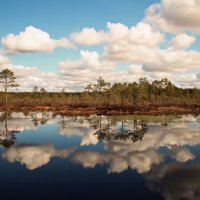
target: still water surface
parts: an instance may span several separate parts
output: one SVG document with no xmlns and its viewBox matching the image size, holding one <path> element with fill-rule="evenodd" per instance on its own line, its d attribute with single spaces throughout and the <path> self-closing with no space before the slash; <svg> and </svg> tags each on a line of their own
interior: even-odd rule
<svg viewBox="0 0 200 200">
<path fill-rule="evenodd" d="M 187 199 L 200 199 L 200 119 L 198 115 L 158 116 L 100 116 L 78 117 L 54 115 L 51 113 L 40 113 L 30 112 L 28 113 L 0 113 L 0 183 L 1 199 L 110 199 L 151 199 L 155 200 L 160 199 L 172 200 Z"/>
</svg>

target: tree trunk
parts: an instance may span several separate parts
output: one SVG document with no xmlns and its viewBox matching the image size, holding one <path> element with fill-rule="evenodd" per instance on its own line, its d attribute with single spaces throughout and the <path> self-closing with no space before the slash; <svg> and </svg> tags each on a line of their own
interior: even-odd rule
<svg viewBox="0 0 200 200">
<path fill-rule="evenodd" d="M 6 138 L 8 136 L 8 132 L 7 119 L 7 111 L 5 111 L 5 126 Z"/>
<path fill-rule="evenodd" d="M 149 91 L 148 96 L 149 104 L 151 101 L 151 93 Z"/>
<path fill-rule="evenodd" d="M 136 98 L 137 97 L 133 96 L 133 107 L 135 111 L 136 103 Z"/>
<path fill-rule="evenodd" d="M 122 93 L 121 96 L 121 110 L 123 110 L 124 98 L 124 93 Z"/>
<path fill-rule="evenodd" d="M 5 88 L 5 106 L 7 110 L 7 88 Z"/>
<path fill-rule="evenodd" d="M 107 94 L 107 108 L 109 108 L 110 102 L 110 94 Z"/>
</svg>

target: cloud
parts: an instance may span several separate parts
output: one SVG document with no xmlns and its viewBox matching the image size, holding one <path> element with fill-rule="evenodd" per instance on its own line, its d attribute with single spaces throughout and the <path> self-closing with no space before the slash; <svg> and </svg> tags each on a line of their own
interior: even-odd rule
<svg viewBox="0 0 200 200">
<path fill-rule="evenodd" d="M 161 77 L 163 72 L 168 73 L 166 77 L 176 77 L 181 75 L 177 73 L 190 72 L 193 70 L 198 70 L 200 65 L 200 52 L 193 50 L 184 50 L 191 46 L 196 40 L 196 38 L 185 33 L 178 34 L 168 43 L 170 44 L 169 48 L 160 48 L 160 44 L 166 42 L 166 38 L 164 34 L 158 31 L 154 24 L 150 23 L 151 22 L 145 19 L 134 26 L 130 27 L 130 28 L 123 24 L 119 23 L 113 23 L 107 22 L 107 31 L 97 31 L 93 28 L 84 28 L 81 32 L 73 33 L 80 39 L 78 43 L 83 44 L 86 40 L 87 33 L 92 37 L 96 38 L 94 44 L 105 44 L 104 49 L 104 53 L 102 57 L 103 61 L 118 62 L 126 62 L 130 63 L 127 72 L 123 72 L 128 78 L 129 74 L 137 74 L 141 76 L 147 74 L 152 79 L 157 73 L 157 77 Z M 87 60 L 90 59 L 90 63 L 84 63 L 87 64 L 82 66 L 80 60 L 74 64 L 74 69 L 77 69 L 74 73 L 76 74 L 78 69 L 81 69 L 81 76 L 87 76 L 89 80 L 92 73 L 86 65 L 92 66 L 98 66 L 96 61 L 98 56 L 89 52 Z M 147 16 L 151 15 L 156 10 L 160 10 L 161 5 L 157 4 L 153 4 L 147 11 Z M 91 44 L 87 43 L 86 45 L 93 45 L 93 41 Z M 81 58 L 84 60 L 82 52 Z M 115 73 L 116 77 L 120 74 Z M 194 84 L 190 83 L 189 87 Z M 70 72 L 70 75 L 75 75 Z M 156 72 L 154 73 L 148 73 L 150 72 Z"/>
<path fill-rule="evenodd" d="M 126 58 L 126 51 L 130 51 L 124 47 L 124 51 L 116 52 L 108 52 L 105 57 L 100 55 L 95 51 L 80 51 L 80 60 L 72 60 L 68 59 L 64 61 L 59 62 L 59 73 L 63 78 L 63 80 L 67 80 L 72 82 L 68 85 L 72 85 L 79 90 L 83 89 L 88 83 L 94 83 L 100 75 L 107 81 L 112 83 L 117 82 L 124 82 L 125 79 L 128 82 L 138 81 L 141 76 L 146 76 L 150 80 L 157 78 L 161 78 L 166 77 L 170 78 L 171 74 L 170 69 L 174 70 L 183 72 L 183 68 L 174 69 L 174 65 L 170 68 L 170 64 L 166 67 L 161 61 L 157 60 L 158 64 L 150 68 L 150 63 L 159 58 L 156 52 L 160 50 L 155 51 L 148 49 L 146 51 L 142 51 L 147 48 L 142 46 L 140 50 L 139 46 L 137 50 L 136 47 L 134 52 L 130 52 L 130 57 Z M 120 61 L 120 58 L 118 58 L 118 54 L 123 59 L 130 59 L 130 63 L 137 60 L 138 63 L 145 62 L 143 58 L 146 56 L 148 64 L 141 65 L 139 64 L 131 64 L 123 69 L 118 70 L 117 65 L 115 61 Z M 195 69 L 199 66 L 193 61 L 195 64 Z M 164 58 L 160 54 L 160 59 Z M 159 68 L 159 63 L 163 64 Z M 177 58 L 174 54 L 174 59 L 178 59 Z M 186 64 L 185 69 L 186 70 L 188 69 Z M 78 88 L 77 86 L 82 86 Z M 112 58 L 109 57 L 112 56 Z"/>
<path fill-rule="evenodd" d="M 189 71 L 198 69 L 200 65 L 200 52 L 193 50 L 183 50 L 190 47 L 196 40 L 194 36 L 190 36 L 183 33 L 178 35 L 170 41 L 170 48 L 160 48 L 159 45 L 165 40 L 165 36 L 161 33 L 157 31 L 149 24 L 140 22 L 135 26 L 131 27 L 130 29 L 126 26 L 122 24 L 118 23 L 116 24 L 112 23 L 108 23 L 107 42 L 104 49 L 104 59 L 109 61 L 116 62 L 127 62 L 133 65 L 143 65 L 143 70 L 140 69 L 140 74 L 144 70 L 150 72 L 154 71 L 158 73 L 163 71 L 172 73 L 177 72 Z"/>
<path fill-rule="evenodd" d="M 200 8 L 200 4 L 199 0 L 183 0 L 185 1 L 179 0 L 175 0 L 177 1 L 171 0 L 162 0 L 161 9 L 162 15 L 167 19 L 173 22 L 173 23 L 181 26 L 196 27 L 200 25 L 200 20 L 199 22 L 200 14 L 199 12 Z"/>
<path fill-rule="evenodd" d="M 80 31 L 82 32 L 76 32 L 71 34 L 71 38 L 78 44 L 86 46 L 95 45 L 101 44 L 105 42 L 106 40 L 107 34 L 102 31 L 97 32 L 99 31 L 97 31 L 93 28 L 85 28 Z"/>
<path fill-rule="evenodd" d="M 193 44 L 196 40 L 197 39 L 193 36 L 190 36 L 186 34 L 183 33 L 176 36 L 176 37 L 171 40 L 170 45 L 171 46 L 178 49 L 186 49 L 190 47 L 192 43 Z"/>
<path fill-rule="evenodd" d="M 48 91 L 60 92 L 64 87 L 67 91 L 73 91 L 76 89 L 76 85 L 81 85 L 81 81 L 80 80 L 77 84 L 76 80 L 70 79 L 66 79 L 66 77 L 63 77 L 58 71 L 57 73 L 53 72 L 45 72 L 36 67 L 31 67 L 20 65 L 6 64 L 8 65 L 0 66 L 0 70 L 7 68 L 13 71 L 16 77 L 16 82 L 21 86 L 17 88 L 13 88 L 12 91 L 32 91 L 32 90 L 34 86 L 38 86 L 40 88 L 44 88 Z"/>
<path fill-rule="evenodd" d="M 125 65 L 124 69 L 119 69 L 115 62 L 105 60 L 96 52 L 82 51 L 81 59 L 77 60 L 72 60 L 68 59 L 59 63 L 59 68 L 57 72 L 46 72 L 42 71 L 37 67 L 31 67 L 20 65 L 6 64 L 0 66 L 0 70 L 8 68 L 14 72 L 16 77 L 16 81 L 21 87 L 11 89 L 10 91 L 32 91 L 33 87 L 37 86 L 40 88 L 44 88 L 50 92 L 58 92 L 65 88 L 65 91 L 69 92 L 76 91 L 83 91 L 88 83 L 95 83 L 97 79 L 101 76 L 107 81 L 112 83 L 119 82 L 125 82 L 123 81 L 129 82 L 138 81 L 139 77 L 145 76 L 150 81 L 157 79 L 161 79 L 164 77 L 166 77 L 175 84 L 180 87 L 197 87 L 200 83 L 200 79 L 198 79 L 198 73 L 194 72 L 190 72 L 189 66 L 191 70 L 198 69 L 199 63 L 199 54 L 193 51 L 189 53 L 193 56 L 191 57 L 183 51 L 177 54 L 170 51 L 168 52 L 169 58 L 165 56 L 159 56 L 164 62 L 160 61 L 158 56 L 155 63 L 137 64 L 131 64 L 127 66 Z M 193 62 L 193 66 L 189 65 Z M 170 62 L 175 62 L 171 65 Z M 185 64 L 183 62 L 185 58 Z M 187 71 L 187 74 L 183 73 Z"/>
<path fill-rule="evenodd" d="M 65 88 L 65 91 L 69 92 L 72 91 L 79 91 L 83 90 L 86 85 L 91 82 L 95 82 L 99 76 L 103 76 L 107 80 L 115 80 L 115 78 L 122 79 L 123 81 L 123 77 L 118 76 L 118 73 L 113 73 L 112 71 L 114 68 L 114 63 L 105 61 L 101 61 L 101 59 L 96 52 L 91 53 L 87 52 L 83 56 L 81 60 L 77 61 L 70 60 L 64 61 L 59 62 L 59 68 L 57 72 L 46 72 L 42 71 L 37 67 L 31 67 L 20 65 L 7 64 L 0 66 L 0 70 L 7 68 L 13 71 L 16 77 L 16 81 L 21 87 L 11 89 L 10 91 L 32 91 L 33 87 L 37 86 L 40 88 L 44 87 L 47 91 L 58 92 Z M 88 56 L 88 61 L 87 59 Z"/>
<path fill-rule="evenodd" d="M 175 80 L 176 78 L 176 83 L 177 81 L 179 87 L 188 88 L 199 87 L 200 83 L 200 79 L 198 78 L 198 74 L 194 73 L 186 73 L 188 74 L 182 73 L 184 74 L 180 74 L 174 75 L 173 79 Z"/>
<path fill-rule="evenodd" d="M 150 82 L 156 79 L 160 79 L 166 77 L 174 84 L 180 87 L 197 87 L 200 83 L 200 79 L 198 79 L 198 72 L 200 64 L 200 52 L 191 48 L 191 45 L 196 41 L 196 37 L 183 30 L 175 31 L 176 35 L 172 39 L 168 35 L 163 33 L 161 28 L 152 21 L 153 16 L 160 23 L 168 24 L 170 30 L 178 30 L 174 23 L 168 23 L 162 14 L 165 0 L 159 4 L 154 4 L 149 7 L 146 12 L 146 17 L 141 21 L 133 26 L 129 27 L 121 23 L 114 23 L 108 22 L 105 30 L 97 30 L 94 28 L 83 28 L 81 31 L 70 34 L 70 39 L 63 38 L 56 40 L 51 38 L 48 33 L 31 26 L 26 28 L 25 30 L 17 35 L 11 34 L 1 39 L 7 52 L 34 52 L 43 51 L 50 52 L 55 48 L 61 46 L 66 47 L 70 47 L 72 41 L 77 44 L 85 46 L 98 45 L 102 45 L 103 49 L 102 52 L 85 50 L 80 50 L 80 57 L 75 60 L 67 58 L 59 61 L 57 72 L 44 72 L 35 67 L 31 67 L 20 65 L 9 64 L 4 64 L 4 68 L 7 67 L 14 70 L 21 87 L 17 91 L 31 91 L 34 86 L 43 87 L 48 91 L 61 91 L 63 87 L 67 91 L 82 91 L 88 83 L 94 83 L 100 75 L 107 81 L 112 83 L 125 81 L 129 82 L 137 81 L 142 76 L 147 77 Z M 0 62 L 7 63 L 8 59 L 0 57 Z M 185 5 L 185 1 L 181 4 Z M 170 5 L 174 2 L 170 1 Z"/>
<path fill-rule="evenodd" d="M 15 35 L 11 33 L 7 35 L 8 36 L 2 38 L 2 43 L 7 53 L 14 53 L 39 52 L 52 52 L 55 48 L 59 47 L 68 48 L 72 48 L 73 46 L 68 39 L 64 38 L 61 38 L 57 40 L 50 38 L 50 36 L 47 32 L 43 31 L 42 30 L 32 26 L 27 26 L 24 31 L 19 33 L 18 35 Z"/>
<path fill-rule="evenodd" d="M 55 87 L 49 83 L 52 82 L 52 78 L 55 78 L 56 80 L 56 75 L 55 73 L 47 72 L 42 72 L 39 68 L 35 67 L 29 67 L 21 65 L 20 65 L 6 64 L 8 65 L 0 66 L 0 70 L 7 68 L 13 71 L 16 77 L 16 82 L 21 86 L 17 88 L 17 91 L 32 91 L 32 90 L 35 85 L 39 87 L 43 87 L 47 89 L 48 90 L 52 90 L 52 87 Z M 16 87 L 11 90 L 16 91 Z"/>
<path fill-rule="evenodd" d="M 134 74 L 143 74 L 146 72 L 143 70 L 143 66 L 139 65 L 135 65 L 133 64 L 129 66 L 127 71 L 129 72 L 127 73 Z"/>
<path fill-rule="evenodd" d="M 180 32 L 185 30 L 193 32 L 199 32 L 200 30 L 199 25 L 200 27 L 200 20 L 199 22 L 200 14 L 199 12 L 200 8 L 200 4 L 199 0 L 175 0 L 177 1 L 171 0 L 162 0 L 160 4 L 154 4 L 149 7 L 146 12 L 146 16 L 144 20 L 144 22 L 150 23 L 151 24 L 156 28 L 166 32 L 171 32 L 175 33 Z"/>
<path fill-rule="evenodd" d="M 170 46 L 167 48 L 161 48 L 160 45 L 166 43 L 166 38 L 164 34 L 158 31 L 151 25 L 143 20 L 143 21 L 129 28 L 123 24 L 119 23 L 107 23 L 107 31 L 101 36 L 103 41 L 105 41 L 104 52 L 101 57 L 103 61 L 118 62 L 127 62 L 131 65 L 143 66 L 142 70 L 137 73 L 142 75 L 144 71 L 149 72 L 155 72 L 159 73 L 164 71 L 165 72 L 173 73 L 176 72 L 186 72 L 198 69 L 200 65 L 200 52 L 193 50 L 184 50 L 191 46 L 196 40 L 195 36 L 190 36 L 184 33 L 179 34 L 170 41 L 169 42 Z M 76 70 L 78 65 L 80 70 L 85 68 L 80 68 L 82 62 L 78 61 L 75 67 Z M 88 56 L 90 59 L 90 56 L 94 59 L 95 57 L 94 52 L 93 55 Z M 87 74 L 91 73 L 87 70 Z M 99 32 L 95 32 L 95 34 Z"/>
<path fill-rule="evenodd" d="M 146 23 L 141 22 L 130 28 L 130 29 L 126 26 L 122 24 L 118 23 L 108 23 L 107 26 L 109 29 L 109 34 L 110 38 L 109 43 L 121 43 L 125 45 L 142 45 L 150 47 L 154 47 L 158 45 L 163 42 L 165 37 L 164 34 L 154 30 L 150 25 Z"/>
<path fill-rule="evenodd" d="M 91 82 L 95 82 L 99 76 L 103 76 L 104 77 L 109 75 L 109 73 L 113 71 L 116 66 L 114 62 L 108 61 L 104 59 L 95 51 L 85 51 L 81 50 L 80 53 L 80 59 L 78 60 L 72 60 L 68 59 L 64 61 L 59 62 L 59 74 L 65 79 L 71 80 L 74 86 L 79 87 L 78 90 L 83 89 L 87 83 Z"/>
<path fill-rule="evenodd" d="M 3 65 L 11 63 L 10 62 L 10 60 L 6 57 L 0 54 L 0 65 Z"/>
<path fill-rule="evenodd" d="M 158 50 L 154 52 L 157 57 L 157 58 L 154 62 L 153 60 L 149 62 L 144 61 L 144 70 L 149 71 L 155 71 L 160 72 L 164 71 L 172 73 L 173 72 L 186 72 L 199 69 L 200 63 L 200 52 L 192 50 L 187 51 L 179 50 L 172 50 L 168 49 L 170 50 Z"/>
<path fill-rule="evenodd" d="M 59 68 L 63 73 L 64 69 L 67 73 L 70 70 L 80 70 L 80 73 L 85 71 L 89 70 L 101 71 L 106 72 L 104 71 L 112 70 L 115 66 L 115 64 L 113 62 L 105 61 L 102 59 L 96 51 L 90 51 L 86 50 L 86 51 L 81 50 L 80 53 L 80 60 L 76 61 L 69 60 L 69 59 L 65 61 L 61 61 L 59 64 Z"/>
<path fill-rule="evenodd" d="M 47 164 L 50 160 L 50 158 L 57 156 L 58 157 L 64 158 L 74 151 L 74 148 L 59 150 L 55 149 L 53 145 L 51 144 L 38 145 L 32 144 L 19 144 L 16 146 L 12 147 L 4 152 L 3 155 L 3 157 L 7 160 L 12 163 L 17 161 L 26 166 L 27 169 L 32 170 L 33 170 Z"/>
<path fill-rule="evenodd" d="M 93 28 L 85 28 L 80 32 L 72 33 L 71 36 L 76 43 L 87 46 L 91 45 L 95 45 L 105 43 L 116 43 L 116 42 L 125 44 L 127 43 L 137 45 L 142 45 L 150 47 L 153 47 L 163 42 L 164 40 L 164 34 L 161 33 L 152 29 L 152 28 L 149 24 L 141 22 L 133 26 L 129 29 L 126 25 L 119 23 L 112 23 L 108 22 L 107 25 L 107 31 L 97 31 Z"/>
<path fill-rule="evenodd" d="M 105 48 L 105 59 L 109 60 L 113 62 L 127 62 L 136 65 L 143 65 L 143 70 L 148 71 L 154 71 L 158 73 L 163 71 L 172 73 L 175 72 L 183 72 L 195 70 L 199 68 L 200 64 L 200 52 L 193 50 L 182 50 L 181 48 L 185 48 L 192 44 L 192 42 L 188 40 L 184 39 L 180 45 L 180 38 L 178 37 L 173 40 L 171 44 L 175 47 L 179 47 L 179 48 L 175 48 L 161 49 L 157 47 L 150 48 L 146 46 L 142 45 L 137 45 L 126 42 L 122 43 L 123 42 L 117 42 L 108 44 Z"/>
<path fill-rule="evenodd" d="M 134 75 L 132 79 L 134 81 L 143 76 L 147 76 L 149 80 L 166 77 L 175 82 L 178 86 L 191 87 L 198 85 L 198 83 L 189 81 L 184 82 L 180 78 L 177 82 L 175 77 L 183 76 L 186 71 L 188 74 L 188 80 L 193 79 L 193 81 L 195 76 L 194 71 L 199 69 L 200 63 L 200 53 L 195 50 L 187 50 L 196 40 L 196 38 L 185 33 L 181 33 L 177 35 L 169 41 L 166 41 L 166 38 L 164 34 L 158 31 L 158 27 L 155 26 L 147 20 L 143 20 L 143 21 L 130 28 L 123 24 L 119 23 L 107 23 L 107 31 L 96 31 L 93 27 L 90 33 L 95 35 L 96 38 L 98 34 L 98 44 L 101 44 L 101 40 L 105 44 L 103 56 L 101 58 L 105 61 L 109 61 L 114 63 L 121 62 L 130 63 L 129 67 L 119 71 L 111 69 L 107 71 L 102 70 L 101 74 L 110 81 L 118 81 L 127 79 L 127 81 L 131 80 L 131 74 Z M 96 73 L 94 72 L 80 61 L 74 62 L 68 62 L 74 70 L 67 73 L 76 79 L 75 75 L 81 69 L 80 76 L 93 81 L 97 78 Z M 155 9 L 160 10 L 160 5 L 154 3 L 147 11 L 147 16 L 153 13 Z M 165 41 L 171 45 L 166 48 L 160 48 L 160 44 L 163 44 Z M 81 31 L 80 35 L 85 31 Z M 88 55 L 92 57 L 95 58 L 95 56 Z M 95 62 L 93 62 L 93 66 L 95 66 Z M 96 58 L 92 61 L 98 60 Z M 75 34 L 79 36 L 79 33 Z"/>
</svg>

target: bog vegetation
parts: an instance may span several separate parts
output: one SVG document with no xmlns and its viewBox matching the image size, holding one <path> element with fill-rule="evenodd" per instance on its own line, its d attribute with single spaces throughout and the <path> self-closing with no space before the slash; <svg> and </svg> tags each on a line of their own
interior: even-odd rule
<svg viewBox="0 0 200 200">
<path fill-rule="evenodd" d="M 84 108 L 105 108 L 109 109 L 114 107 L 120 110 L 127 109 L 131 109 L 135 110 L 144 108 L 149 105 L 177 105 L 198 104 L 200 99 L 200 90 L 197 88 L 188 89 L 180 88 L 171 83 L 166 77 L 160 80 L 154 80 L 153 82 L 149 82 L 146 77 L 142 77 L 136 82 L 129 83 L 125 82 L 122 83 L 120 82 L 112 84 L 105 81 L 103 77 L 99 77 L 95 83 L 88 83 L 83 92 L 68 92 L 63 89 L 62 91 L 58 92 L 49 92 L 44 88 L 40 88 L 39 84 L 33 88 L 32 92 L 10 92 L 7 90 L 11 87 L 20 86 L 15 83 L 15 78 L 13 72 L 5 68 L 0 74 L 1 93 L 0 94 L 0 105 L 2 108 L 5 104 L 9 106 L 15 105 L 15 107 L 26 106 L 53 106 L 57 107 L 64 106 L 75 108 L 81 107 Z"/>
</svg>

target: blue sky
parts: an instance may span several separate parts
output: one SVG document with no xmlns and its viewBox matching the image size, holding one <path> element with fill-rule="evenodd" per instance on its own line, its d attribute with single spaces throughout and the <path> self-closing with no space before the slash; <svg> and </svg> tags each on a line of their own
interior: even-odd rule
<svg viewBox="0 0 200 200">
<path fill-rule="evenodd" d="M 57 38 L 68 35 L 72 32 L 80 31 L 83 27 L 95 27 L 97 30 L 105 28 L 107 22 L 118 22 L 126 24 L 127 26 L 131 26 L 141 20 L 144 16 L 144 11 L 148 6 L 157 1 L 149 0 L 124 0 L 62 0 L 20 0 L 18 1 L 14 0 L 1 0 L 0 7 L 3 8 L 0 13 L 0 28 L 0 37 L 6 36 L 8 33 L 12 33 L 16 34 L 23 30 L 26 26 L 32 25 L 49 33 L 53 38 Z M 21 64 L 29 66 L 36 66 L 45 71 L 50 71 L 48 70 L 56 71 L 58 61 L 63 59 L 70 58 L 74 59 L 79 57 L 79 52 L 76 50 L 57 49 L 53 51 L 55 55 L 42 53 L 10 56 L 14 64 Z"/>
<path fill-rule="evenodd" d="M 185 0 L 184 2 L 180 0 L 78 0 L 7 0 L 1 0 L 0 5 L 1 9 L 0 16 L 0 68 L 8 67 L 15 71 L 17 77 L 26 76 L 22 90 L 29 90 L 38 82 L 42 82 L 43 86 L 50 90 L 56 90 L 65 87 L 69 90 L 80 90 L 88 82 L 93 82 L 100 74 L 113 83 L 117 81 L 135 81 L 141 76 L 146 76 L 150 81 L 166 77 L 179 86 L 184 87 L 194 87 L 200 84 L 199 78 L 200 54 L 199 40 L 200 26 L 200 3 L 196 1 Z M 55 82 L 60 82 L 59 86 L 49 84 L 50 78 Z"/>
<path fill-rule="evenodd" d="M 119 22 L 124 23 L 131 26 L 143 18 L 144 14 L 144 10 L 150 5 L 157 1 L 149 0 L 143 0 L 145 1 L 137 0 L 69 0 L 36 0 L 32 1 L 22 0 L 18 1 L 8 0 L 1 0 L 0 4 L 2 9 L 0 15 L 1 18 L 0 25 L 4 27 L 0 32 L 2 36 L 11 31 L 17 33 L 30 24 L 43 29 L 48 32 L 54 37 L 59 37 L 65 34 L 67 34 L 73 31 L 77 31 L 82 28 L 86 26 L 90 26 L 95 27 L 98 29 L 102 29 L 108 21 L 113 22 Z"/>
</svg>

